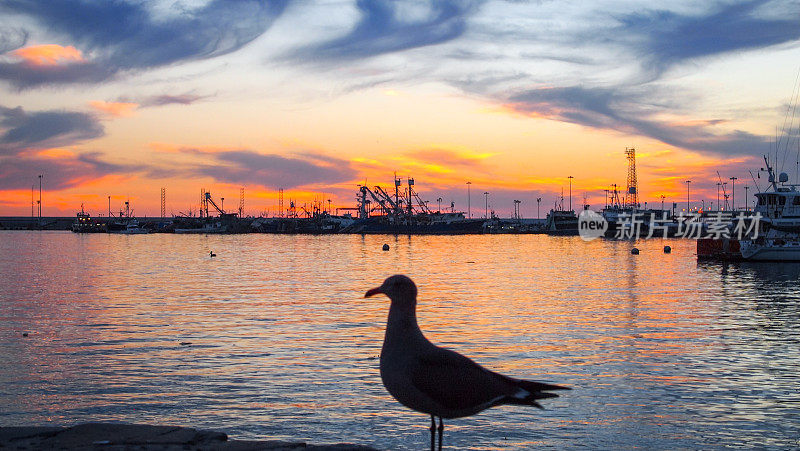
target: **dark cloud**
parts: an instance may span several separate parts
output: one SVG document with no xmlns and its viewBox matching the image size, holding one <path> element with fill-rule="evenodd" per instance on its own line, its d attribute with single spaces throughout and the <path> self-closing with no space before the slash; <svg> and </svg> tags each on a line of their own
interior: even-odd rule
<svg viewBox="0 0 800 451">
<path fill-rule="evenodd" d="M 92 62 L 46 67 L 21 63 L 6 63 L 0 67 L 0 77 L 21 88 L 51 83 L 90 82 L 106 79 L 123 70 L 134 70 L 168 65 L 179 61 L 211 57 L 235 51 L 262 34 L 285 9 L 288 0 L 261 1 L 257 0 L 213 0 L 201 8 L 185 10 L 166 18 L 153 17 L 144 2 L 76 0 L 7 0 L 0 4 L 0 13 L 25 15 L 34 19 L 50 31 L 64 36 L 85 53 L 92 53 Z"/>
<path fill-rule="evenodd" d="M 28 33 L 21 29 L 5 27 L 0 27 L 0 54 L 19 48 L 25 45 L 28 37 Z"/>
<path fill-rule="evenodd" d="M 615 40 L 621 37 L 639 37 L 630 40 L 636 52 L 647 61 L 658 72 L 687 60 L 736 51 L 762 48 L 797 41 L 800 37 L 800 8 L 795 5 L 793 9 L 765 0 L 752 0 L 722 5 L 705 14 L 682 14 L 661 10 L 630 14 L 620 19 L 621 30 L 614 30 L 616 37 L 608 37 Z M 769 17 L 763 14 L 769 10 Z"/>
<path fill-rule="evenodd" d="M 673 124 L 653 119 L 654 113 L 663 112 L 663 107 L 651 100 L 659 96 L 652 90 L 641 90 L 617 88 L 600 88 L 566 87 L 534 89 L 511 96 L 508 100 L 510 106 L 517 111 L 533 115 L 541 115 L 549 118 L 595 128 L 613 130 L 629 134 L 646 136 L 676 147 L 720 155 L 744 155 L 762 151 L 768 147 L 769 138 L 741 131 L 714 134 L 712 126 L 720 121 L 701 122 L 692 124 Z"/>
<path fill-rule="evenodd" d="M 82 155 L 58 158 L 38 158 L 0 157 L 0 190 L 27 189 L 35 183 L 38 183 L 38 175 L 43 174 L 43 182 L 48 190 L 59 190 L 74 187 L 88 182 L 95 181 L 103 176 L 115 174 L 129 174 L 135 169 L 102 161 L 96 153 L 87 153 Z"/>
<path fill-rule="evenodd" d="M 377 55 L 447 42 L 462 35 L 466 28 L 466 18 L 477 9 L 478 2 L 466 0 L 439 0 L 430 2 L 430 10 L 426 17 L 413 20 L 407 20 L 398 14 L 398 3 L 387 0 L 358 0 L 357 5 L 362 17 L 352 30 L 342 37 L 301 50 L 294 57 L 303 60 L 348 60 L 366 58 Z"/>
<path fill-rule="evenodd" d="M 83 141 L 96 138 L 104 135 L 104 128 L 95 117 L 85 113 L 66 111 L 43 111 L 27 113 L 21 107 L 13 108 L 0 107 L 0 151 L 0 155 L 13 155 L 29 149 L 39 149 L 51 147 L 70 145 Z"/>
<path fill-rule="evenodd" d="M 51 66 L 30 64 L 26 62 L 0 62 L 0 80 L 8 80 L 15 88 L 22 89 L 36 86 L 78 82 L 88 83 L 102 81 L 110 77 L 117 71 L 113 68 L 86 62 L 82 62 Z"/>
<path fill-rule="evenodd" d="M 151 107 L 169 105 L 171 104 L 188 105 L 207 98 L 211 96 L 204 96 L 187 93 L 185 94 L 169 95 L 165 94 L 165 95 L 152 96 L 144 99 L 139 103 L 140 107 Z"/>
<path fill-rule="evenodd" d="M 247 184 L 258 185 L 273 188 L 292 188 L 303 186 L 321 184 L 336 184 L 354 179 L 358 175 L 348 161 L 321 155 L 306 153 L 300 158 L 293 158 L 276 155 L 262 154 L 247 150 L 238 150 L 205 154 L 216 160 L 220 164 L 210 165 L 202 165 L 192 171 L 203 175 L 213 177 L 216 181 L 235 184 Z"/>
</svg>

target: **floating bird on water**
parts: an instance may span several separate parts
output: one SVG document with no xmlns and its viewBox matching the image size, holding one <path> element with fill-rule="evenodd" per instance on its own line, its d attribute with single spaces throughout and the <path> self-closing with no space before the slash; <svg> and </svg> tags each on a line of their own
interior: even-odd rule
<svg viewBox="0 0 800 451">
<path fill-rule="evenodd" d="M 211 258 L 216 257 L 216 254 L 212 251 L 211 250 L 209 254 Z"/>
<path fill-rule="evenodd" d="M 526 405 L 541 408 L 537 400 L 559 396 L 551 390 L 568 390 L 566 387 L 508 377 L 488 370 L 466 357 L 453 351 L 438 347 L 425 338 L 417 323 L 416 314 L 417 288 L 411 279 L 402 275 L 395 275 L 386 279 L 381 286 L 367 291 L 365 298 L 384 293 L 391 301 L 384 341 L 380 357 L 380 373 L 384 386 L 395 399 L 405 406 L 431 416 L 431 449 L 435 449 L 435 432 L 438 428 L 438 449 L 442 448 L 443 418 L 458 418 L 472 415 L 491 407 L 506 404 Z M 440 418 L 437 429 L 435 417 Z"/>
</svg>

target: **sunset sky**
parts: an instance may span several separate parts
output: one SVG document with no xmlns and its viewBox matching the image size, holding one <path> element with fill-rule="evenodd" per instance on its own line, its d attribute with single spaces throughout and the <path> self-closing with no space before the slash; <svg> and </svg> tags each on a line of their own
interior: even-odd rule
<svg viewBox="0 0 800 451">
<path fill-rule="evenodd" d="M 490 206 L 503 216 L 511 215 L 519 198 L 523 217 L 536 217 L 536 197 L 542 197 L 542 218 L 573 176 L 573 206 L 587 197 L 593 208 L 602 208 L 605 188 L 626 182 L 625 147 L 636 147 L 641 200 L 660 207 L 661 195 L 685 208 L 687 178 L 693 200 L 716 201 L 718 170 L 725 181 L 735 175 L 737 205 L 743 205 L 745 184 L 755 190 L 749 171 L 762 168 L 761 154 L 775 151 L 776 133 L 779 140 L 778 166 L 795 180 L 800 143 L 795 112 L 800 64 L 800 0 L 638 2 L 618 0 L 586 2 L 550 1 L 395 1 L 115 0 L 1 0 L 0 5 L 0 215 L 31 215 L 31 187 L 38 199 L 38 174 L 43 174 L 43 215 L 73 215 L 82 205 L 94 215 L 106 213 L 109 195 L 113 211 L 129 200 L 137 215 L 159 215 L 161 187 L 165 187 L 167 215 L 196 210 L 201 188 L 226 199 L 225 208 L 238 208 L 240 187 L 245 189 L 245 214 L 275 213 L 278 188 L 300 204 L 331 197 L 334 206 L 353 207 L 358 184 L 392 186 L 392 174 L 414 177 L 422 198 L 467 210 L 467 181 L 471 181 L 472 214 L 483 213 L 486 191 Z"/>
</svg>

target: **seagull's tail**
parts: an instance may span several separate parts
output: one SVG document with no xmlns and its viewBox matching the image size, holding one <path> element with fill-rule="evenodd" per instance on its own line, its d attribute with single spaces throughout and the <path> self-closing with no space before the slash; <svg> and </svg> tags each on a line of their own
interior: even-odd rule
<svg viewBox="0 0 800 451">
<path fill-rule="evenodd" d="M 505 404 L 526 405 L 530 405 L 542 409 L 544 408 L 536 401 L 542 399 L 558 397 L 558 394 L 549 392 L 556 390 L 571 390 L 568 387 L 550 384 L 532 381 L 508 378 L 511 383 L 519 389 L 514 395 L 508 396 L 503 400 Z"/>
</svg>

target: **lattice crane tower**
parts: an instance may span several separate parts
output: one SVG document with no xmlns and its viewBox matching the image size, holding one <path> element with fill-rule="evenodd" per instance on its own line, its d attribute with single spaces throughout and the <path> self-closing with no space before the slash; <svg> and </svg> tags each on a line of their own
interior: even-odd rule
<svg viewBox="0 0 800 451">
<path fill-rule="evenodd" d="M 638 188 L 635 161 L 635 148 L 632 147 L 628 148 L 626 147 L 625 151 L 628 161 L 627 186 L 627 192 L 628 206 L 634 208 L 638 208 L 639 204 L 638 199 Z"/>
</svg>

